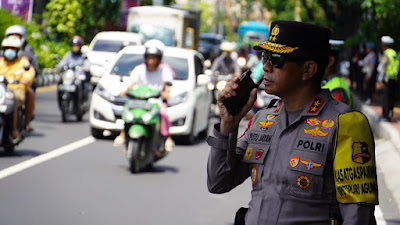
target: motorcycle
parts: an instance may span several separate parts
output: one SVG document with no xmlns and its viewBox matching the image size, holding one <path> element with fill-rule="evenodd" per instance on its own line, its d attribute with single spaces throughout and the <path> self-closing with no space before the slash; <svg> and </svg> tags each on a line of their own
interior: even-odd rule
<svg viewBox="0 0 400 225">
<path fill-rule="evenodd" d="M 162 104 L 160 97 L 160 92 L 145 85 L 141 85 L 133 89 L 131 89 L 127 92 L 128 99 L 124 106 L 123 118 L 124 124 L 124 128 L 127 146 L 127 151 L 126 155 L 129 163 L 129 168 L 132 173 L 136 173 L 152 166 L 153 163 L 168 155 L 164 148 L 164 145 L 166 137 L 160 135 L 161 122 L 160 113 L 160 104 Z"/>
<path fill-rule="evenodd" d="M 211 77 L 211 81 L 208 85 L 209 90 L 211 90 L 212 91 L 213 99 L 212 101 L 210 111 L 211 109 L 211 115 L 218 116 L 220 115 L 219 109 L 217 105 L 217 101 L 219 93 L 224 89 L 226 85 L 233 77 L 232 73 L 227 75 L 223 74 L 219 74 L 219 72 L 217 72 Z"/>
<path fill-rule="evenodd" d="M 0 77 L 0 144 L 4 149 L 5 154 L 11 154 L 15 151 L 15 146 L 22 142 L 25 136 L 25 131 L 24 127 L 25 123 L 25 106 L 23 105 L 18 108 L 18 121 L 17 125 L 19 133 L 19 135 L 16 139 L 12 138 L 13 122 L 15 99 L 14 94 L 12 90 L 8 88 L 8 85 L 16 87 L 22 85 L 17 81 L 12 81 L 8 82 L 2 74 Z"/>
<path fill-rule="evenodd" d="M 86 77 L 85 72 L 82 67 L 78 66 L 69 66 L 64 68 L 64 72 L 62 74 L 60 82 L 58 84 L 58 88 L 57 92 L 58 98 L 58 104 L 62 114 L 62 121 L 66 122 L 70 121 L 72 115 L 74 115 L 78 121 L 81 121 L 84 114 L 88 111 L 89 107 L 88 100 L 88 88 L 86 82 L 85 83 Z"/>
<path fill-rule="evenodd" d="M 269 105 L 271 101 L 272 100 L 278 98 L 277 96 L 266 93 L 264 89 L 265 87 L 264 83 L 262 82 L 259 86 L 257 90 L 257 98 L 252 108 L 252 110 L 254 114 L 260 109 Z"/>
</svg>

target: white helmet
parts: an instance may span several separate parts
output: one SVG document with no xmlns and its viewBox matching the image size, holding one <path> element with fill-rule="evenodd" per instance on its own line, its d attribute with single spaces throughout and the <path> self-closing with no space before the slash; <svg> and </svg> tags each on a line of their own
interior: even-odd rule
<svg viewBox="0 0 400 225">
<path fill-rule="evenodd" d="M 381 39 L 382 43 L 385 44 L 393 44 L 394 43 L 394 39 L 392 37 L 388 36 L 382 36 Z"/>
<path fill-rule="evenodd" d="M 13 36 L 9 36 L 5 38 L 4 38 L 1 44 L 1 47 L 2 49 L 6 47 L 12 47 L 16 48 L 21 49 L 23 42 L 18 38 Z"/>
<path fill-rule="evenodd" d="M 220 46 L 220 50 L 223 51 L 233 52 L 235 49 L 235 45 L 231 42 L 225 41 L 223 42 L 222 42 Z"/>
<path fill-rule="evenodd" d="M 24 26 L 20 25 L 13 25 L 9 27 L 8 27 L 5 32 L 5 37 L 9 37 L 8 36 L 13 34 L 17 34 L 21 36 L 22 43 L 24 43 L 26 39 L 27 32 Z"/>
<path fill-rule="evenodd" d="M 150 39 L 152 40 L 147 41 L 144 45 L 146 49 L 145 52 L 145 56 L 148 55 L 157 55 L 159 59 L 159 62 L 161 62 L 162 57 L 165 46 L 164 43 L 159 40 L 155 39 Z"/>
</svg>

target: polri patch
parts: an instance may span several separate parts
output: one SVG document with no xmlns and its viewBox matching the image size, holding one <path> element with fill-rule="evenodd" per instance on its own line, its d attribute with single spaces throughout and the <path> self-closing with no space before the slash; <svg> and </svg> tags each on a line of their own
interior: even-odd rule
<svg viewBox="0 0 400 225">
<path fill-rule="evenodd" d="M 355 163 L 364 164 L 370 161 L 371 157 L 371 156 L 368 150 L 368 146 L 366 142 L 354 142 L 352 147 L 353 149 L 352 159 Z"/>
<path fill-rule="evenodd" d="M 297 156 L 292 156 L 290 159 L 290 166 L 293 168 L 297 166 L 300 160 L 301 159 Z"/>
<path fill-rule="evenodd" d="M 311 104 L 307 112 L 310 113 L 317 113 L 318 111 L 321 107 L 323 103 L 323 99 L 320 97 L 316 97 Z"/>
<path fill-rule="evenodd" d="M 261 150 L 257 150 L 255 155 L 255 159 L 257 160 L 261 158 L 264 152 L 264 150 L 260 149 Z"/>
<path fill-rule="evenodd" d="M 248 148 L 246 151 L 245 155 L 245 159 L 248 160 L 251 158 L 252 154 L 252 148 Z"/>
<path fill-rule="evenodd" d="M 261 130 L 267 130 L 267 128 L 275 123 L 276 122 L 272 122 L 267 120 L 268 121 L 260 121 L 259 123 L 261 126 Z"/>
<path fill-rule="evenodd" d="M 307 189 L 310 185 L 311 183 L 309 178 L 305 175 L 302 175 L 298 177 L 296 182 L 298 187 L 302 189 L 303 190 Z"/>
<path fill-rule="evenodd" d="M 322 131 L 321 131 L 319 127 L 315 127 L 315 128 L 307 130 L 308 129 L 303 129 L 305 134 L 311 135 L 313 137 L 319 136 L 320 137 L 324 137 L 328 135 L 327 131 L 326 133 Z"/>
<path fill-rule="evenodd" d="M 308 125 L 314 127 L 314 126 L 318 126 L 320 125 L 322 121 L 321 121 L 317 118 L 310 118 L 312 119 L 307 119 L 306 122 Z"/>
<path fill-rule="evenodd" d="M 322 129 L 331 130 L 331 129 L 334 125 L 335 124 L 334 120 L 330 119 L 326 119 L 328 120 L 324 120 L 321 125 L 321 127 Z"/>
<path fill-rule="evenodd" d="M 251 177 L 253 185 L 256 185 L 257 183 L 257 170 L 254 164 L 252 164 Z"/>
<path fill-rule="evenodd" d="M 319 163 L 316 163 L 312 160 L 307 161 L 305 160 L 300 160 L 301 163 L 306 165 L 306 168 L 309 170 L 314 168 L 315 167 L 320 167 L 323 165 Z"/>
</svg>

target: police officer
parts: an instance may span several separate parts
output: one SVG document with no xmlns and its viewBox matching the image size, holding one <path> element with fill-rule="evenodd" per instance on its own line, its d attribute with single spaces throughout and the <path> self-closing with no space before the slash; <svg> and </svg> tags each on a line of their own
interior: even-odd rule
<svg viewBox="0 0 400 225">
<path fill-rule="evenodd" d="M 329 62 L 325 74 L 322 84 L 323 84 L 322 88 L 329 89 L 334 99 L 345 103 L 351 108 L 352 106 L 352 97 L 350 89 L 347 84 L 345 80 L 338 71 L 337 67 L 340 49 L 343 46 L 344 42 L 343 40 L 330 40 L 329 42 L 331 46 L 331 50 L 329 56 Z"/>
<path fill-rule="evenodd" d="M 392 121 L 394 103 L 395 99 L 395 91 L 398 73 L 399 71 L 399 59 L 397 53 L 393 49 L 394 39 L 389 36 L 381 36 L 382 48 L 383 52 L 378 69 L 379 73 L 378 80 L 378 86 L 382 87 L 383 85 L 384 89 L 382 103 L 382 121 Z"/>
<path fill-rule="evenodd" d="M 328 90 L 321 88 L 321 83 L 328 61 L 330 31 L 323 27 L 305 23 L 289 21 L 274 21 L 271 25 L 271 31 L 268 41 L 255 45 L 254 49 L 263 52 L 264 65 L 263 72 L 266 93 L 277 95 L 281 98 L 256 113 L 243 134 L 238 139 L 238 129 L 240 121 L 250 109 L 256 98 L 256 89 L 252 90 L 248 101 L 237 115 L 230 115 L 220 99 L 236 95 L 238 78 L 228 83 L 225 89 L 219 94 L 218 103 L 221 113 L 221 123 L 214 125 L 213 136 L 208 137 L 207 142 L 211 147 L 207 168 L 208 176 L 208 190 L 213 193 L 223 193 L 228 192 L 245 181 L 249 176 L 252 184 L 251 200 L 244 218 L 246 225 L 268 225 L 275 224 L 284 225 L 295 224 L 324 225 L 341 223 L 346 224 L 375 224 L 374 209 L 378 201 L 378 197 L 373 136 L 366 117 L 359 112 L 352 112 L 346 104 L 334 100 Z"/>
</svg>

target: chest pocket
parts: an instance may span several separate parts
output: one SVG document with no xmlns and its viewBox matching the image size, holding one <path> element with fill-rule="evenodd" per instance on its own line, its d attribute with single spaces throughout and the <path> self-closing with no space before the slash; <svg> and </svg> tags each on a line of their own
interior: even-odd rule
<svg viewBox="0 0 400 225">
<path fill-rule="evenodd" d="M 327 154 L 321 154 L 313 152 L 309 152 L 301 150 L 293 150 L 288 163 L 289 168 L 288 173 L 288 194 L 302 197 L 306 197 L 321 198 L 323 194 L 324 180 L 323 174 L 325 166 Z"/>
<path fill-rule="evenodd" d="M 243 158 L 242 162 L 248 164 L 250 176 L 252 181 L 253 189 L 257 189 L 261 188 L 262 183 L 261 180 L 262 175 L 264 171 L 264 163 L 269 151 L 269 144 L 268 146 L 259 144 L 249 144 L 249 145 Z"/>
</svg>

